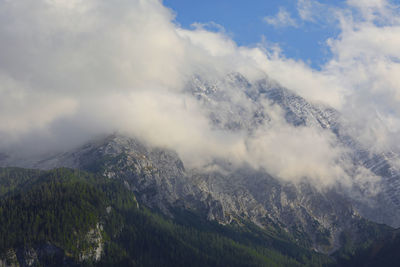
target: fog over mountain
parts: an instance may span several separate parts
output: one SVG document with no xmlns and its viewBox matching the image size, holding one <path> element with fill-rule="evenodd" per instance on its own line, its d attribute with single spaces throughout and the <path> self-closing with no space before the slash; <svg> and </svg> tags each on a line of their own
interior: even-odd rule
<svg viewBox="0 0 400 267">
<path fill-rule="evenodd" d="M 283 107 L 267 97 L 256 98 L 248 92 L 262 82 L 266 88 L 275 87 L 286 88 L 322 110 L 333 109 L 337 120 L 345 131 L 345 136 L 357 141 L 357 146 L 371 154 L 399 153 L 400 112 L 400 23 L 399 8 L 384 0 L 366 1 L 347 1 L 344 9 L 322 6 L 330 11 L 328 20 L 338 25 L 341 33 L 327 40 L 333 56 L 320 70 L 311 69 L 306 63 L 286 58 L 277 46 L 265 42 L 252 47 L 237 46 L 221 26 L 212 24 L 193 24 L 193 29 L 183 29 L 174 20 L 175 13 L 157 0 L 114 1 L 96 0 L 29 0 L 25 1 L 0 1 L 0 112 L 0 148 L 3 156 L 10 154 L 17 158 L 53 152 L 70 150 L 97 136 L 117 132 L 136 137 L 154 146 L 176 150 L 186 166 L 193 168 L 210 167 L 216 159 L 236 166 L 249 165 L 257 169 L 264 169 L 273 175 L 284 180 L 297 182 L 306 177 L 318 187 L 339 184 L 349 186 L 354 182 L 373 185 L 381 178 L 363 165 L 355 166 L 343 140 L 328 127 L 310 123 L 291 124 Z M 315 11 L 323 5 L 312 1 L 300 1 L 303 20 L 322 20 Z M 204 97 L 211 94 L 199 94 L 198 88 L 207 90 L 216 89 L 209 100 Z M 394 167 L 400 166 L 397 155 L 388 159 Z M 263 117 L 256 123 L 250 123 L 255 113 Z M 237 122 L 237 127 L 220 122 Z M 236 78 L 243 77 L 243 84 Z"/>
</svg>

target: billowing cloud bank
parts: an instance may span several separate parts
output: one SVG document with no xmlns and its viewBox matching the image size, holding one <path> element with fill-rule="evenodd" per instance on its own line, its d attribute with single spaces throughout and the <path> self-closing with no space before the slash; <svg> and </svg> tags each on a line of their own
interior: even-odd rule
<svg viewBox="0 0 400 267">
<path fill-rule="evenodd" d="M 260 128 L 256 133 L 230 132 L 213 128 L 207 114 L 193 97 L 183 92 L 184 85 L 194 75 L 216 79 L 232 72 L 240 72 L 251 80 L 267 75 L 310 101 L 331 105 L 341 111 L 344 117 L 353 127 L 351 131 L 353 136 L 376 151 L 397 150 L 400 125 L 400 22 L 398 9 L 385 1 L 348 1 L 345 9 L 332 8 L 330 23 L 338 23 L 342 33 L 337 37 L 327 40 L 334 57 L 320 70 L 313 70 L 304 63 L 286 58 L 268 47 L 240 47 L 222 32 L 209 31 L 204 25 L 197 24 L 192 30 L 183 29 L 174 23 L 174 13 L 157 0 L 28 0 L 14 1 L 0 0 L 0 148 L 5 151 L 15 149 L 41 152 L 68 149 L 100 134 L 118 131 L 138 136 L 155 145 L 173 148 L 182 156 L 186 164 L 193 166 L 205 164 L 214 158 L 224 158 L 234 163 L 245 163 L 264 168 L 273 174 L 285 179 L 294 180 L 307 176 L 324 184 L 346 180 L 344 152 L 331 132 L 309 127 L 294 127 L 286 123 L 280 110 L 266 102 L 264 107 L 274 118 L 272 123 Z M 319 21 L 313 9 L 321 10 L 323 5 L 315 1 L 301 0 L 299 4 L 299 12 L 304 20 Z M 235 99 L 248 105 L 238 92 Z"/>
</svg>

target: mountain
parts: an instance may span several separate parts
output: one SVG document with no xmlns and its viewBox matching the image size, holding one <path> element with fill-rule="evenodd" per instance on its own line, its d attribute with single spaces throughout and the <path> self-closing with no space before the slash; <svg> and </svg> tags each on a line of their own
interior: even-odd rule
<svg viewBox="0 0 400 267">
<path fill-rule="evenodd" d="M 205 220 L 193 213 L 178 209 L 174 211 L 174 220 L 139 206 L 132 191 L 118 181 L 95 175 L 87 172 L 63 168 L 46 171 L 12 168 L 2 168 L 0 172 L 0 266 L 188 266 L 261 266 L 319 266 L 333 263 L 332 259 L 295 244 L 288 235 L 275 229 L 263 230 L 249 223 L 243 222 L 241 226 L 235 225 L 225 226 Z"/>
<path fill-rule="evenodd" d="M 399 178 L 400 172 L 393 163 L 399 156 L 393 152 L 377 154 L 364 147 L 351 136 L 351 129 L 339 112 L 330 107 L 309 103 L 303 98 L 267 78 L 251 82 L 238 73 L 233 73 L 220 80 L 207 80 L 197 76 L 186 85 L 185 93 L 196 98 L 214 127 L 233 132 L 243 131 L 251 134 L 271 122 L 272 117 L 264 107 L 264 102 L 278 106 L 283 110 L 285 120 L 294 127 L 315 127 L 332 133 L 346 150 L 346 163 L 352 166 L 348 171 L 349 177 L 356 177 L 350 172 L 362 167 L 381 178 L 378 187 L 383 189 L 376 194 L 371 195 L 363 183 L 354 180 L 351 189 L 338 184 L 327 188 L 320 188 L 306 179 L 296 183 L 284 181 L 270 174 L 267 169 L 256 169 L 247 165 L 235 166 L 224 160 L 215 159 L 213 165 L 218 168 L 187 168 L 177 153 L 170 149 L 153 146 L 140 139 L 119 134 L 114 134 L 95 139 L 74 150 L 36 159 L 16 159 L 11 155 L 1 154 L 0 166 L 16 166 L 45 170 L 63 167 L 71 168 L 77 172 L 88 173 L 120 184 L 135 196 L 140 206 L 147 207 L 153 212 L 161 212 L 166 220 L 179 221 L 183 212 L 191 214 L 207 225 L 214 223 L 220 227 L 235 227 L 235 231 L 246 231 L 248 225 L 252 225 L 252 233 L 274 232 L 296 247 L 326 254 L 352 255 L 359 246 L 367 247 L 377 240 L 391 233 L 392 228 L 376 223 L 383 223 L 395 227 L 400 226 L 399 199 L 400 195 Z M 90 230 L 96 232 L 97 226 L 92 224 Z"/>
<path fill-rule="evenodd" d="M 354 243 L 368 241 L 371 237 L 368 232 L 361 232 L 359 227 L 370 224 L 358 214 L 347 199 L 333 190 L 322 192 L 306 183 L 299 184 L 285 183 L 276 179 L 264 172 L 256 171 L 249 168 L 241 168 L 229 173 L 213 172 L 203 172 L 196 170 L 186 170 L 177 154 L 169 150 L 151 147 L 133 138 L 115 134 L 87 144 L 75 151 L 61 154 L 55 157 L 37 162 L 34 167 L 41 169 L 50 169 L 61 166 L 79 169 L 93 172 L 111 179 L 120 181 L 135 194 L 139 202 L 153 209 L 159 210 L 168 216 L 173 217 L 173 209 L 180 208 L 192 211 L 212 221 L 216 221 L 223 225 L 227 225 L 244 220 L 254 223 L 263 229 L 267 229 L 271 224 L 283 229 L 295 238 L 300 245 L 326 253 L 334 251 L 341 247 L 342 234 L 351 233 L 351 238 Z"/>
<path fill-rule="evenodd" d="M 226 225 L 205 219 L 199 213 L 180 208 L 170 209 L 172 218 L 138 204 L 135 196 L 125 183 L 120 181 L 80 170 L 61 168 L 48 171 L 14 168 L 0 168 L 0 266 L 185 266 L 189 264 L 195 266 L 365 266 L 363 255 L 372 255 L 367 258 L 374 260 L 367 266 L 381 266 L 377 263 L 389 262 L 396 257 L 398 244 L 398 233 L 376 224 L 359 222 L 360 230 L 371 235 L 364 243 L 351 244 L 353 240 L 350 233 L 344 236 L 345 247 L 336 253 L 334 258 L 309 250 L 306 245 L 299 245 L 298 236 L 293 236 L 278 225 L 272 223 L 262 228 L 248 221 L 238 219 Z M 370 249 L 376 253 L 370 254 Z"/>
</svg>

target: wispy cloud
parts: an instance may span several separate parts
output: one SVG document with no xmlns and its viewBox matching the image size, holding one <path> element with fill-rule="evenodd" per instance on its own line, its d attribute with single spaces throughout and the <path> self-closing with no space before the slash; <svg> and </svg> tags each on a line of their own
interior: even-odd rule
<svg viewBox="0 0 400 267">
<path fill-rule="evenodd" d="M 321 12 L 324 8 L 323 4 L 319 3 L 318 1 L 312 0 L 298 0 L 297 4 L 297 8 L 299 15 L 302 20 L 315 22 L 317 17 L 321 17 Z"/>
<path fill-rule="evenodd" d="M 305 22 L 318 23 L 320 26 L 325 25 L 335 26 L 334 25 L 337 21 L 337 7 L 329 5 L 329 3 L 325 2 L 321 3 L 320 1 L 316 0 L 297 0 L 297 8 L 298 14 L 302 21 Z"/>
<path fill-rule="evenodd" d="M 298 25 L 296 21 L 285 8 L 281 7 L 278 12 L 275 16 L 267 16 L 263 18 L 264 22 L 266 22 L 268 24 L 278 28 L 281 27 L 298 27 Z"/>
</svg>

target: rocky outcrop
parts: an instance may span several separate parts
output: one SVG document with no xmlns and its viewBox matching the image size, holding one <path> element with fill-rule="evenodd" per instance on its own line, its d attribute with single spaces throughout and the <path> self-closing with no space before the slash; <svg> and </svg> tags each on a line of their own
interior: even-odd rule
<svg viewBox="0 0 400 267">
<path fill-rule="evenodd" d="M 56 259 L 60 264 L 65 265 L 61 263 L 67 264 L 69 262 L 63 250 L 54 245 L 49 243 L 34 247 L 10 249 L 6 252 L 4 259 L 0 259 L 0 266 L 4 267 L 8 266 L 12 267 L 17 266 L 25 267 L 32 266 L 36 266 L 40 264 L 45 258 L 49 258 Z"/>
<path fill-rule="evenodd" d="M 10 249 L 3 254 L 5 255 L 1 255 L 0 258 L 0 267 L 15 267 L 20 266 L 18 261 L 16 253 L 14 249 Z"/>
<path fill-rule="evenodd" d="M 103 245 L 104 247 L 102 233 L 103 228 L 98 222 L 94 228 L 90 229 L 83 241 L 87 242 L 86 247 L 86 248 L 81 251 L 79 257 L 79 261 L 82 262 L 86 261 L 97 262 L 101 259 L 101 257 L 103 250 Z"/>
<path fill-rule="evenodd" d="M 82 249 L 76 259 L 71 253 L 49 242 L 45 244 L 39 245 L 33 247 L 17 248 L 16 249 L 10 248 L 4 255 L 0 255 L 0 267 L 21 267 L 40 266 L 49 259 L 51 263 L 60 266 L 74 266 L 79 263 L 88 262 L 96 262 L 100 261 L 103 251 L 103 247 L 102 226 L 98 223 L 94 228 L 90 229 L 86 236 L 83 238 L 78 240 L 77 247 Z"/>
</svg>

